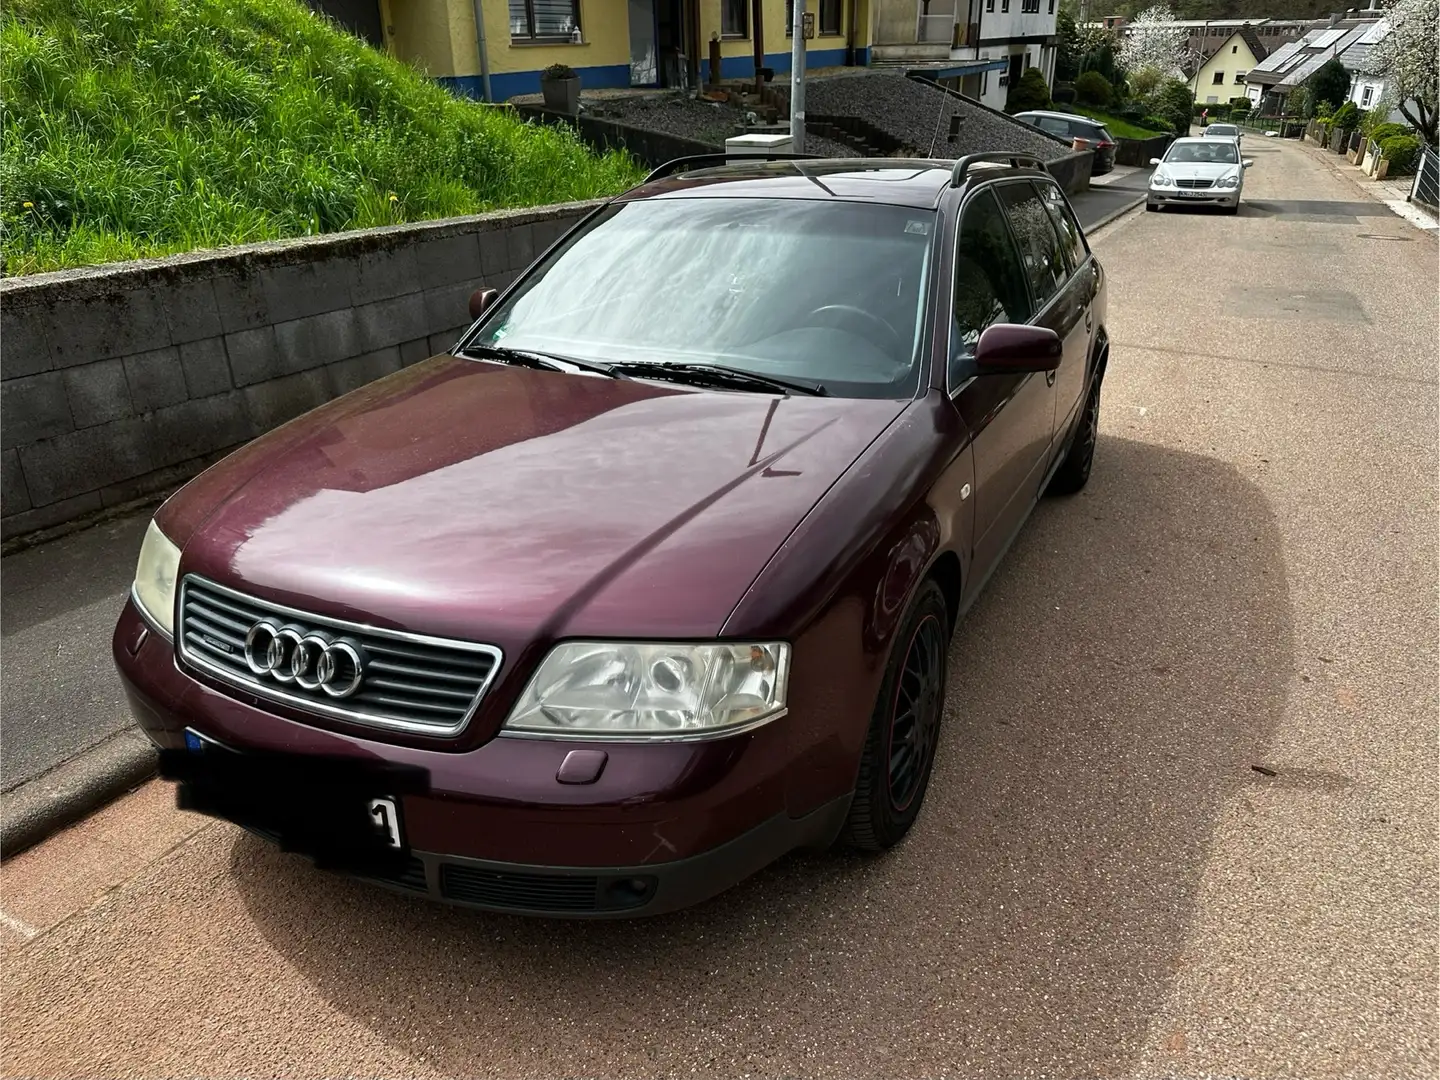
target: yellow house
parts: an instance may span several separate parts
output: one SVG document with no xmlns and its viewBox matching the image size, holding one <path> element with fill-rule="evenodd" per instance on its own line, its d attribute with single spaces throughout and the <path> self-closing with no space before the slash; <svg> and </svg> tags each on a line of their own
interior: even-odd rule
<svg viewBox="0 0 1440 1080">
<path fill-rule="evenodd" d="M 1208 57 L 1196 75 L 1194 82 L 1194 99 L 1197 104 L 1226 104 L 1233 98 L 1247 96 L 1245 75 L 1269 54 L 1252 27 L 1247 25 L 1230 35 L 1218 49 Z"/>
<path fill-rule="evenodd" d="M 679 86 L 709 78 L 712 41 L 719 46 L 722 79 L 750 78 L 754 73 L 757 35 L 761 42 L 764 65 L 778 76 L 790 72 L 794 0 L 504 0 L 310 0 L 311 5 L 461 93 L 478 98 L 498 101 L 539 92 L 541 70 L 562 62 L 580 73 L 582 89 Z M 871 0 L 801 0 L 814 23 L 814 33 L 806 42 L 806 69 L 868 63 Z"/>
</svg>

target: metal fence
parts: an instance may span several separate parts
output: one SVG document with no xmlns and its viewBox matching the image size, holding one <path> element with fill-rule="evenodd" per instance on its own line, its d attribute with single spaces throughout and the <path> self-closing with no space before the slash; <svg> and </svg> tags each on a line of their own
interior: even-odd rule
<svg viewBox="0 0 1440 1080">
<path fill-rule="evenodd" d="M 1410 196 L 1410 201 L 1420 203 L 1432 209 L 1440 210 L 1440 156 L 1427 145 L 1422 150 Z"/>
</svg>

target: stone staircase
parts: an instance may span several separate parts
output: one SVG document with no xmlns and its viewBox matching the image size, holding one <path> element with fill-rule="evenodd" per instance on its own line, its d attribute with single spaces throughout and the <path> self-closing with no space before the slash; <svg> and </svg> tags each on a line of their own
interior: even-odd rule
<svg viewBox="0 0 1440 1080">
<path fill-rule="evenodd" d="M 831 139 L 855 150 L 857 157 L 898 157 L 913 156 L 916 152 L 860 117 L 809 115 L 806 124 L 807 132 Z"/>
</svg>

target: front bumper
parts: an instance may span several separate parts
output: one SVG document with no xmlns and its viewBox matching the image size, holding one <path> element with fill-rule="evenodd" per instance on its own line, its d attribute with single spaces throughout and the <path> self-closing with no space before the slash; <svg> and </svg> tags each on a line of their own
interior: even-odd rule
<svg viewBox="0 0 1440 1080">
<path fill-rule="evenodd" d="M 1148 192 L 1148 201 L 1155 205 L 1206 206 L 1230 208 L 1238 205 L 1240 200 L 1240 189 L 1161 189 L 1151 187 Z"/>
<path fill-rule="evenodd" d="M 725 890 L 792 849 L 831 844 L 845 821 L 857 759 L 834 737 L 815 742 L 816 727 L 794 714 L 750 732 L 708 742 L 642 745 L 498 737 L 468 751 L 421 749 L 347 735 L 276 715 L 254 698 L 233 696 L 178 668 L 172 645 L 148 627 L 129 601 L 114 631 L 113 653 L 133 714 L 158 749 L 183 749 L 188 727 L 232 749 L 369 760 L 396 766 L 421 766 L 429 775 L 429 794 L 399 796 L 408 862 L 378 884 L 454 904 L 549 917 L 625 917 L 656 914 L 689 906 Z M 603 769 L 588 783 L 560 782 L 558 773 L 568 754 L 584 749 L 605 751 Z M 846 718 L 830 716 L 823 727 L 844 723 Z"/>
</svg>

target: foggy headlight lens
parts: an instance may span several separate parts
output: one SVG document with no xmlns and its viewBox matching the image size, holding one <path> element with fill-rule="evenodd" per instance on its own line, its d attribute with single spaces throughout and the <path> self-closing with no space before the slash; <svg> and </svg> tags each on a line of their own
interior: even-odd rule
<svg viewBox="0 0 1440 1080">
<path fill-rule="evenodd" d="M 137 603 L 148 618 L 168 635 L 173 636 L 175 593 L 180 551 L 160 530 L 152 519 L 145 534 L 140 553 L 133 588 L 133 595 Z"/>
<path fill-rule="evenodd" d="M 1160 187 L 1167 187 L 1171 186 L 1171 179 L 1169 175 L 1165 170 L 1157 168 L 1152 176 L 1151 182 L 1151 186 Z"/>
<path fill-rule="evenodd" d="M 1223 189 L 1233 189 L 1239 186 L 1239 175 L 1231 175 L 1221 179 L 1216 186 Z"/>
<path fill-rule="evenodd" d="M 789 644 L 644 644 L 575 642 L 555 646 L 535 674 L 505 724 L 505 730 L 539 734 L 609 737 L 696 736 L 720 733 L 773 718 L 785 709 L 789 659 Z"/>
</svg>

